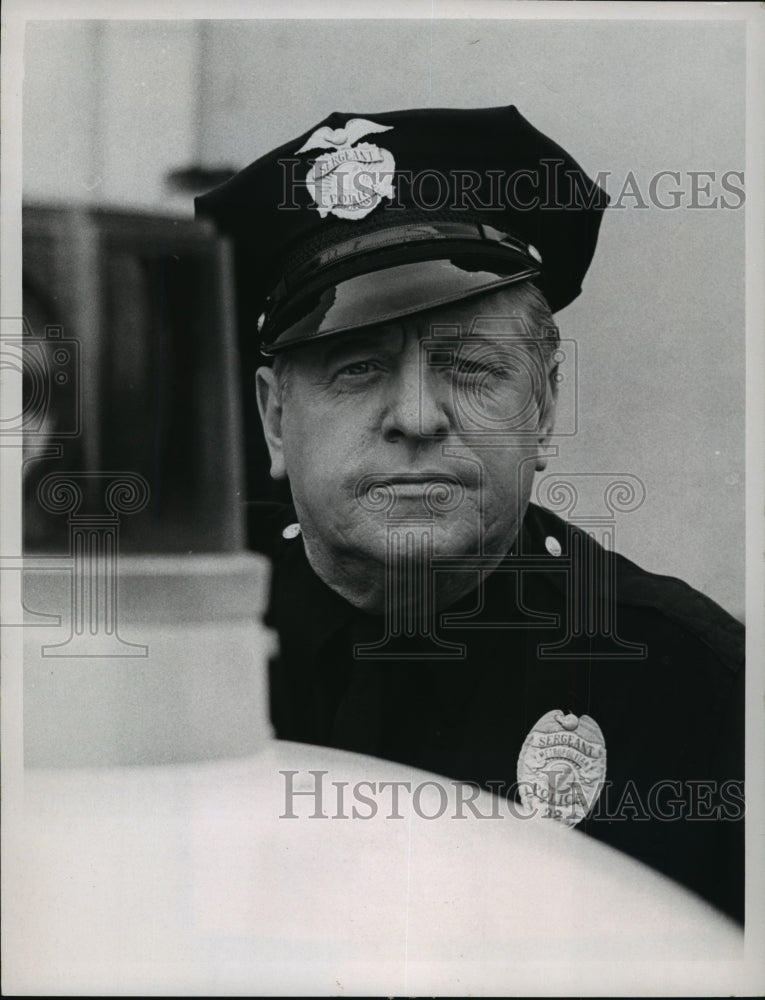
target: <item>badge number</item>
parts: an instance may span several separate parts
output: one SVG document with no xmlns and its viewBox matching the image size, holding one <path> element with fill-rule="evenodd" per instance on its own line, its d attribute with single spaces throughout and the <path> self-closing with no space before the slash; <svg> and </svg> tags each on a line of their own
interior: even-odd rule
<svg viewBox="0 0 765 1000">
<path fill-rule="evenodd" d="M 569 827 L 574 827 L 590 812 L 601 792 L 606 775 L 606 750 L 604 737 L 597 723 L 587 715 L 579 717 L 556 710 L 547 713 L 537 721 L 525 740 L 518 759 L 517 775 L 520 799 L 528 814 L 554 819 Z"/>
</svg>

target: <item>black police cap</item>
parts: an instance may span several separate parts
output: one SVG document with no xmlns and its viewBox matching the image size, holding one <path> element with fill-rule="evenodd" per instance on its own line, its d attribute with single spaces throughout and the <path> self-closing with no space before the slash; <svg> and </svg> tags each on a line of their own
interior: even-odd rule
<svg viewBox="0 0 765 1000">
<path fill-rule="evenodd" d="M 261 352 L 268 355 L 350 329 L 374 325 L 526 279 L 535 280 L 554 312 L 569 304 L 578 294 L 595 250 L 600 221 L 609 199 L 567 152 L 532 126 L 513 106 L 487 109 L 426 109 L 366 114 L 334 113 L 298 138 L 265 155 L 214 190 L 196 199 L 196 215 L 213 219 L 219 230 L 234 240 L 239 284 L 258 322 Z"/>
</svg>

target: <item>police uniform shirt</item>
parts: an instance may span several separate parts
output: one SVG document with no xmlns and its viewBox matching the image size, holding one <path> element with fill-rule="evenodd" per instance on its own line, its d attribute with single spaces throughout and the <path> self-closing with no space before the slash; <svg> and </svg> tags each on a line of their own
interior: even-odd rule
<svg viewBox="0 0 765 1000">
<path fill-rule="evenodd" d="M 481 786 L 515 800 L 518 754 L 535 722 L 552 710 L 590 716 L 601 728 L 607 751 L 606 785 L 588 817 L 575 828 L 629 854 L 693 890 L 735 918 L 743 920 L 743 818 L 744 686 L 742 626 L 713 602 L 677 579 L 649 574 L 624 558 L 608 552 L 586 533 L 531 504 L 521 530 L 519 551 L 532 559 L 522 573 L 513 571 L 513 555 L 446 612 L 452 623 L 436 629 L 439 642 L 464 645 L 464 656 L 422 659 L 417 654 L 432 653 L 432 639 L 421 636 L 410 640 L 411 658 L 387 659 L 384 647 L 372 659 L 354 656 L 354 649 L 378 643 L 385 636 L 384 619 L 355 609 L 318 578 L 308 563 L 293 508 L 275 504 L 253 504 L 252 545 L 272 559 L 273 573 L 268 623 L 278 634 L 280 651 L 270 667 L 271 716 L 277 738 L 371 754 Z M 605 582 L 588 584 L 593 604 L 602 603 L 613 625 L 598 635 L 571 635 L 567 557 L 578 545 L 585 565 L 602 567 L 592 580 L 613 581 L 614 601 Z"/>
</svg>

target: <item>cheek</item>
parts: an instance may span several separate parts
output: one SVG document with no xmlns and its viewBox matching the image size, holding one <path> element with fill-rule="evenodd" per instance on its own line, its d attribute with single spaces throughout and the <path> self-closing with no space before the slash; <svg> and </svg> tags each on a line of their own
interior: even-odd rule
<svg viewBox="0 0 765 1000">
<path fill-rule="evenodd" d="M 524 383 L 502 394 L 497 394 L 495 401 L 495 411 L 503 415 L 504 419 L 499 422 L 510 432 L 529 432 L 538 426 L 540 415 L 537 396 L 532 385 Z"/>
<path fill-rule="evenodd" d="M 329 488 L 339 489 L 341 483 L 368 451 L 370 443 L 369 416 L 361 406 L 356 406 L 353 413 L 346 412 L 346 408 L 332 405 L 303 405 L 285 408 L 282 424 L 282 440 L 288 477 L 293 486 L 303 483 L 308 490 L 319 491 L 325 483 Z"/>
<path fill-rule="evenodd" d="M 485 503 L 494 507 L 513 504 L 517 498 L 527 502 L 533 483 L 537 453 L 534 443 L 530 440 L 522 445 L 497 449 L 485 456 L 484 469 Z"/>
<path fill-rule="evenodd" d="M 487 380 L 484 384 L 473 387 L 461 387 L 455 395 L 455 410 L 459 415 L 459 423 L 465 430 L 475 433 L 485 432 L 510 435 L 532 432 L 539 425 L 540 413 L 537 396 L 532 393 L 530 387 L 524 384 L 517 385 Z"/>
</svg>

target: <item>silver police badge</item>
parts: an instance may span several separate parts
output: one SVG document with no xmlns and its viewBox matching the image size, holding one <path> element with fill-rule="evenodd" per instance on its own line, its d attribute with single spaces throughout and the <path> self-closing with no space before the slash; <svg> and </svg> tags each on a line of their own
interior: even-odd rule
<svg viewBox="0 0 765 1000">
<path fill-rule="evenodd" d="M 604 737 L 597 723 L 587 715 L 579 717 L 554 709 L 542 716 L 534 726 L 524 742 L 518 760 L 517 775 L 519 796 L 527 814 L 555 819 L 569 827 L 574 827 L 590 812 L 601 792 L 606 775 L 606 751 Z"/>
<path fill-rule="evenodd" d="M 301 154 L 316 149 L 332 149 L 333 151 L 318 156 L 306 176 L 306 184 L 322 218 L 331 214 L 343 219 L 361 219 L 371 212 L 385 198 L 392 199 L 394 195 L 393 177 L 395 170 L 395 160 L 390 152 L 370 143 L 354 144 L 367 135 L 390 130 L 393 126 L 381 125 L 365 119 L 353 118 L 348 121 L 344 128 L 333 129 L 325 125 L 315 131 L 297 153 Z"/>
</svg>

